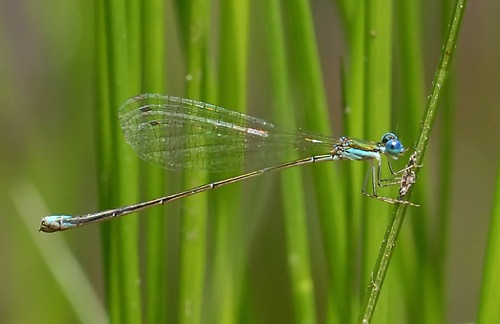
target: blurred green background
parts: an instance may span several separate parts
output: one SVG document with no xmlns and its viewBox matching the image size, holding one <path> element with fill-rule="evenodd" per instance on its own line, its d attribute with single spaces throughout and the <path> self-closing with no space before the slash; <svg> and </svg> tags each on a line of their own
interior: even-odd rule
<svg viewBox="0 0 500 324">
<path fill-rule="evenodd" d="M 40 218 L 46 214 L 59 213 L 79 214 L 98 210 L 97 199 L 95 143 L 94 100 L 94 10 L 91 1 L 4 1 L 0 2 L 0 138 L 2 150 L 0 164 L 0 305 L 0 323 L 74 322 L 78 311 L 68 308 L 67 297 L 95 301 L 96 305 L 83 307 L 80 311 L 89 315 L 88 320 L 102 320 L 100 311 L 105 312 L 105 297 L 98 225 L 65 234 L 46 235 L 37 232 Z M 488 225 L 493 200 L 494 184 L 499 155 L 498 131 L 500 92 L 498 88 L 500 81 L 500 1 L 471 1 L 464 19 L 455 62 L 454 141 L 440 144 L 453 147 L 453 159 L 450 226 L 446 270 L 446 307 L 447 321 L 455 323 L 471 322 L 476 318 Z M 329 105 L 331 112 L 334 137 L 343 135 L 339 121 L 342 117 L 340 64 L 346 55 L 344 38 L 335 2 L 326 0 L 310 2 Z M 266 107 L 272 100 L 267 74 L 260 60 L 265 60 L 259 40 L 264 32 L 255 13 L 249 23 L 257 29 L 250 35 L 248 105 L 251 114 L 273 120 Z M 166 9 L 167 44 L 166 74 L 169 95 L 183 95 L 184 73 L 176 15 L 171 3 Z M 425 24 L 423 35 L 426 86 L 429 92 L 441 50 L 441 15 L 434 1 L 427 1 L 422 14 Z M 431 184 L 428 193 L 432 198 L 436 185 L 440 131 L 439 116 L 425 165 Z M 270 259 L 277 257 L 271 251 L 282 248 L 279 241 L 270 240 L 270 229 L 258 227 L 254 244 Z M 257 274 L 267 269 L 254 262 L 249 270 L 257 273 L 255 285 L 266 287 L 266 275 Z M 76 263 L 66 257 L 58 242 L 65 239 L 76 257 Z M 65 281 L 79 281 L 65 294 L 54 278 Z M 430 205 L 427 216 L 431 221 L 440 215 Z M 394 96 L 404 96 L 406 90 L 394 84 Z M 50 272 L 47 259 L 52 261 L 59 272 Z M 73 279 L 81 275 L 88 276 L 88 282 Z M 321 263 L 313 272 L 323 272 Z M 408 146 L 417 139 L 405 139 Z M 273 244 L 259 247 L 261 241 Z M 264 207 L 272 211 L 272 202 Z M 212 23 L 218 24 L 216 13 Z"/>
</svg>

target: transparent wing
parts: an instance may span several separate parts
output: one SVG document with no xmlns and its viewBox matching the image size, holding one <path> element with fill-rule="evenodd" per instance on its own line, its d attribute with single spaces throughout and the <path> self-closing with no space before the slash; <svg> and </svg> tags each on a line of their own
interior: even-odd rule
<svg viewBox="0 0 500 324">
<path fill-rule="evenodd" d="M 210 172 L 216 172 L 240 169 L 245 166 L 253 168 L 268 166 L 295 158 L 328 153 L 337 141 L 327 137 L 299 132 L 282 131 L 273 124 L 263 120 L 216 106 L 188 99 L 152 94 L 145 94 L 128 99 L 120 108 L 118 117 L 126 140 L 143 160 L 168 169 L 182 171 L 193 169 L 204 169 Z"/>
</svg>

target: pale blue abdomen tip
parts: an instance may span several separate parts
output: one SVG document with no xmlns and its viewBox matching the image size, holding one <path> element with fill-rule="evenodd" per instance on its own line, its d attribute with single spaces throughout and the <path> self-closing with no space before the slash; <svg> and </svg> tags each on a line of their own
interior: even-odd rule
<svg viewBox="0 0 500 324">
<path fill-rule="evenodd" d="M 69 220 L 73 218 L 72 216 L 64 215 L 53 215 L 51 216 L 47 216 L 43 218 L 41 222 L 39 231 L 49 233 L 66 230 L 67 229 L 76 226 L 67 220 Z"/>
</svg>

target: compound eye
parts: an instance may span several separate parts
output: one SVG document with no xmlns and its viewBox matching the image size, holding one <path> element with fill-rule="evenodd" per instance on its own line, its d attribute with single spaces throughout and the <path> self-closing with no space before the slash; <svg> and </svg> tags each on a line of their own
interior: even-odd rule
<svg viewBox="0 0 500 324">
<path fill-rule="evenodd" d="M 404 152 L 404 149 L 402 143 L 396 138 L 392 138 L 394 139 L 388 139 L 385 145 L 386 150 L 385 150 L 387 154 L 394 156 L 396 156 Z"/>
<path fill-rule="evenodd" d="M 398 138 L 395 134 L 391 133 L 387 133 L 383 135 L 381 141 L 383 144 L 387 146 L 387 143 L 391 140 L 398 140 Z"/>
</svg>

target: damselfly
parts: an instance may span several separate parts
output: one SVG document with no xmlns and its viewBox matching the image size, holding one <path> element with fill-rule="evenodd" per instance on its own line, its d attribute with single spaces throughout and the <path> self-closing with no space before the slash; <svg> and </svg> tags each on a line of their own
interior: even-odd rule
<svg viewBox="0 0 500 324">
<path fill-rule="evenodd" d="M 338 160 L 358 160 L 371 162 L 371 167 L 367 174 L 362 191 L 366 195 L 390 203 L 414 204 L 399 199 L 377 196 L 377 188 L 398 183 L 396 178 L 381 180 L 381 154 L 388 158 L 389 169 L 394 176 L 403 170 L 394 172 L 389 160 L 396 159 L 406 151 L 394 133 L 385 133 L 379 143 L 344 137 L 336 139 L 299 130 L 294 132 L 282 129 L 267 121 L 198 101 L 155 94 L 145 94 L 129 98 L 119 110 L 118 117 L 126 140 L 142 159 L 168 169 L 182 171 L 197 169 L 204 169 L 210 172 L 217 172 L 252 167 L 257 170 L 210 183 L 171 195 L 127 206 L 79 216 L 55 215 L 44 217 L 41 222 L 40 231 L 47 232 L 56 232 L 133 213 L 155 205 L 160 205 L 189 196 L 273 171 L 311 163 Z M 366 193 L 366 186 L 371 173 L 372 193 Z M 302 156 L 298 159 L 288 158 L 291 156 Z"/>
</svg>

